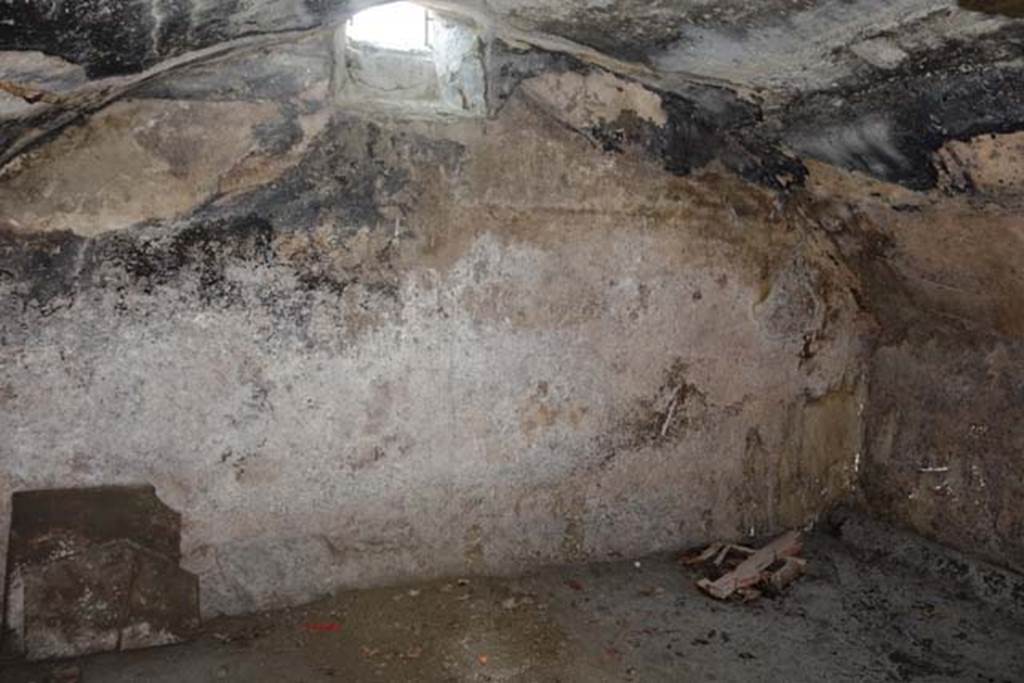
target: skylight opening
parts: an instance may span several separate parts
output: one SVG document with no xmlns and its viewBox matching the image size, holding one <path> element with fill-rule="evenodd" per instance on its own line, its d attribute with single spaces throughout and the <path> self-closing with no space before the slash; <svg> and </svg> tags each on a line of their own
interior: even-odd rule
<svg viewBox="0 0 1024 683">
<path fill-rule="evenodd" d="M 429 11 L 425 8 L 412 2 L 396 2 L 370 8 L 358 13 L 349 20 L 346 31 L 348 38 L 355 41 L 391 49 L 413 52 L 430 51 L 430 24 L 432 20 Z"/>
</svg>

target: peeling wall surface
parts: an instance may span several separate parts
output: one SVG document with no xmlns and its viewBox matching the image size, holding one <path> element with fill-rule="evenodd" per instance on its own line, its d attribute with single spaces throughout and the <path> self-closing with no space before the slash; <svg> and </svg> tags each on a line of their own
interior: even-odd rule
<svg viewBox="0 0 1024 683">
<path fill-rule="evenodd" d="M 486 99 L 453 117 L 390 97 L 387 109 L 347 102 L 336 37 L 347 3 L 248 0 L 235 4 L 136 2 L 132 20 L 57 3 L 46 16 L 17 1 L 0 7 L 0 49 L 21 56 L 0 66 L 0 309 L 0 535 L 7 528 L 12 491 L 149 482 L 182 519 L 182 567 L 199 575 L 206 616 L 296 604 L 335 589 L 441 575 L 515 572 L 542 564 L 621 557 L 809 524 L 839 502 L 849 502 L 1020 571 L 1024 566 L 1022 427 L 1024 169 L 1024 27 L 1010 12 L 969 11 L 952 2 L 736 2 L 430 2 L 463 27 L 457 64 L 442 64 Z"/>
</svg>

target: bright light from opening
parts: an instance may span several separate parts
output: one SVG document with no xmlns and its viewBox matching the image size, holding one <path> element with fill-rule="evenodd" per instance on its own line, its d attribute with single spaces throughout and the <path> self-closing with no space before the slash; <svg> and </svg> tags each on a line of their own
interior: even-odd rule
<svg viewBox="0 0 1024 683">
<path fill-rule="evenodd" d="M 349 22 L 346 35 L 353 40 L 389 48 L 408 51 L 429 49 L 428 37 L 429 27 L 429 17 L 426 9 L 411 2 L 395 2 L 365 10 L 355 15 Z"/>
</svg>

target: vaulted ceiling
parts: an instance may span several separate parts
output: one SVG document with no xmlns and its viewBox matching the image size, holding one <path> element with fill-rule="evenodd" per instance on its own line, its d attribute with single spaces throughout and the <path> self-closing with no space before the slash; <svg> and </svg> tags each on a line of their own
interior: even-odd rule
<svg viewBox="0 0 1024 683">
<path fill-rule="evenodd" d="M 738 108 L 745 124 L 803 154 L 916 187 L 934 185 L 934 174 L 921 161 L 945 140 L 1024 127 L 1024 19 L 1024 2 L 993 0 L 511 0 L 428 0 L 425 4 L 460 15 L 483 31 L 513 45 L 569 55 L 686 99 L 727 122 Z M 210 56 L 240 41 L 280 40 L 331 25 L 376 2 L 330 0 L 11 0 L 0 4 L 0 153 L 24 138 L 28 119 L 38 117 L 28 128 L 38 128 L 40 111 L 91 84 Z M 88 104 L 74 103 L 79 112 L 116 97 L 117 78 L 100 94 L 89 88 Z"/>
</svg>

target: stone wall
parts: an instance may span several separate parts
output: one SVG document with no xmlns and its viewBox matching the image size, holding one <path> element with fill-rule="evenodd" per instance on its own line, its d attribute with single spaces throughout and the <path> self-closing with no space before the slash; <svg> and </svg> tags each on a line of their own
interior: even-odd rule
<svg viewBox="0 0 1024 683">
<path fill-rule="evenodd" d="M 863 503 L 868 510 L 932 538 L 1024 572 L 1024 422 L 1024 273 L 1019 262 L 1024 247 L 1024 136 L 1017 134 L 954 142 L 941 149 L 942 191 L 916 193 L 815 167 L 819 193 L 847 196 L 847 211 L 840 217 L 848 228 L 835 231 L 836 241 L 863 281 L 865 303 L 879 319 L 879 337 L 871 361 L 869 397 L 865 414 L 866 445 L 862 480 Z"/>
<path fill-rule="evenodd" d="M 16 490 L 147 482 L 183 517 L 183 566 L 199 575 L 206 615 L 293 604 L 334 589 L 446 574 L 515 572 L 544 563 L 610 558 L 777 530 L 809 522 L 853 489 L 862 452 L 865 340 L 871 321 L 857 303 L 859 283 L 798 196 L 788 199 L 710 166 L 689 177 L 673 176 L 644 146 L 595 142 L 579 109 L 562 115 L 545 83 L 513 93 L 495 118 L 406 122 L 331 109 L 328 67 L 293 49 L 304 70 L 226 84 L 200 68 L 108 108 L 11 164 L 0 179 L 4 223 L 0 239 L 0 501 Z M 633 104 L 597 96 L 595 107 L 655 130 L 664 125 L 648 91 Z M 226 74 L 267 73 L 258 55 L 218 67 Z M 556 87 L 595 88 L 593 78 L 561 78 Z"/>
</svg>

